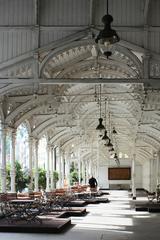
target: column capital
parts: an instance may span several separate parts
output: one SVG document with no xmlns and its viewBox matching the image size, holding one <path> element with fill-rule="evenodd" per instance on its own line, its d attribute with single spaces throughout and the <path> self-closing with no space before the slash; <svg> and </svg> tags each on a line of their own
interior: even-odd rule
<svg viewBox="0 0 160 240">
<path fill-rule="evenodd" d="M 1 127 L 0 131 L 4 133 L 2 134 L 6 134 L 9 128 L 8 129 L 8 125 L 2 123 L 1 126 Z"/>
<path fill-rule="evenodd" d="M 40 141 L 39 140 L 39 138 L 37 137 L 33 137 L 33 140 L 36 142 Z"/>
<path fill-rule="evenodd" d="M 145 60 L 149 60 L 151 57 L 151 53 L 147 51 L 146 51 L 144 55 L 142 56 L 143 62 Z"/>
<path fill-rule="evenodd" d="M 158 152 L 153 152 L 153 159 L 156 160 L 158 156 Z"/>
<path fill-rule="evenodd" d="M 1 121 L 1 129 L 9 127 L 7 126 L 9 125 L 5 123 L 5 121 Z"/>
<path fill-rule="evenodd" d="M 47 149 L 50 150 L 52 146 L 51 143 L 47 143 Z"/>
<path fill-rule="evenodd" d="M 28 139 L 29 141 L 33 141 L 33 139 L 34 139 L 32 135 L 29 135 Z"/>
<path fill-rule="evenodd" d="M 38 147 L 39 141 L 39 139 L 37 138 L 33 138 L 35 145 L 35 147 Z"/>
<path fill-rule="evenodd" d="M 10 127 L 9 125 L 8 130 L 12 133 L 16 133 L 17 129 L 18 128 Z"/>
<path fill-rule="evenodd" d="M 16 137 L 16 135 L 17 133 L 15 128 L 13 128 L 10 130 L 12 141 L 15 141 Z"/>
<path fill-rule="evenodd" d="M 52 151 L 55 147 L 54 144 L 51 144 Z"/>
</svg>

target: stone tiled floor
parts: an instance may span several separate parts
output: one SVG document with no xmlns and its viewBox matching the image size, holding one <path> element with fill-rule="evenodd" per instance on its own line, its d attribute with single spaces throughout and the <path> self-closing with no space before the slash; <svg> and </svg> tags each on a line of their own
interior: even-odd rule
<svg viewBox="0 0 160 240">
<path fill-rule="evenodd" d="M 160 213 L 136 212 L 131 206 L 131 200 L 128 196 L 128 191 L 111 191 L 108 197 L 111 201 L 110 203 L 92 204 L 87 206 L 87 210 L 90 212 L 86 216 L 82 217 L 72 217 L 73 226 L 68 230 L 64 233 L 60 234 L 47 234 L 7 233 L 0 233 L 0 239 L 3 240 L 39 240 L 43 239 L 48 240 L 52 239 L 57 240 L 108 240 L 155 240 L 160 238 Z"/>
</svg>

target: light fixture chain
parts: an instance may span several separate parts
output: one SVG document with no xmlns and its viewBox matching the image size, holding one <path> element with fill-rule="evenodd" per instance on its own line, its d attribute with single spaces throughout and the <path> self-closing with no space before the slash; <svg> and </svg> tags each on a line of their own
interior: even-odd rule
<svg viewBox="0 0 160 240">
<path fill-rule="evenodd" d="M 107 101 L 106 103 L 107 99 L 105 97 L 105 130 L 106 128 L 106 118 L 107 118 L 106 114 L 107 114 L 106 112 L 107 108 L 106 110 L 107 106 L 106 108 L 107 104 Z"/>
<path fill-rule="evenodd" d="M 100 119 L 101 117 L 101 83 L 100 85 Z"/>
</svg>

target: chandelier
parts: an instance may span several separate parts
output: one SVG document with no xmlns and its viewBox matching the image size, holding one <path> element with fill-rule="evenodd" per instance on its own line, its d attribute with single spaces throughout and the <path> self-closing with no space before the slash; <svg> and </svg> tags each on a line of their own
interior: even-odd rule
<svg viewBox="0 0 160 240">
<path fill-rule="evenodd" d="M 113 18 L 108 12 L 108 0 L 107 1 L 107 14 L 102 17 L 102 22 L 104 25 L 104 29 L 100 31 L 96 39 L 95 40 L 96 43 L 99 44 L 100 49 L 107 58 L 112 55 L 112 50 L 111 52 L 112 46 L 112 45 L 120 41 L 120 39 L 117 33 L 114 29 L 111 28 L 111 23 L 113 22 Z M 104 47 L 104 51 L 103 49 Z"/>
</svg>

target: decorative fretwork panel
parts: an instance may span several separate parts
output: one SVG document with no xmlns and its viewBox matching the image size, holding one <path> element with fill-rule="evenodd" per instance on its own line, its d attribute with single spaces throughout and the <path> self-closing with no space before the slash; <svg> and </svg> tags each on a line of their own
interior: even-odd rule
<svg viewBox="0 0 160 240">
<path fill-rule="evenodd" d="M 160 76 L 160 62 L 151 62 L 150 69 L 150 77 L 157 78 L 159 78 Z"/>
<path fill-rule="evenodd" d="M 31 62 L 27 63 L 21 64 L 18 65 L 18 64 L 12 67 L 4 69 L 5 70 L 0 71 L 0 78 L 29 78 L 33 77 L 34 73 L 33 74 L 34 68 L 33 63 Z"/>
</svg>

